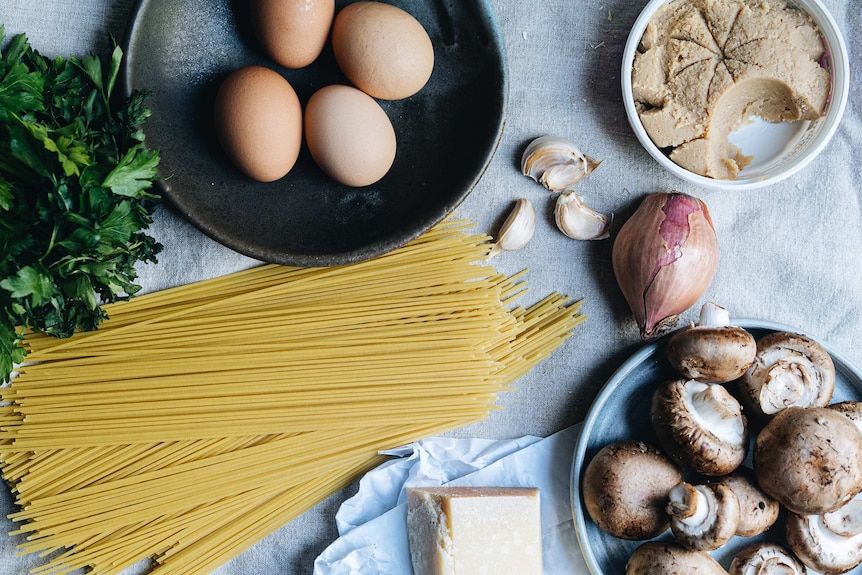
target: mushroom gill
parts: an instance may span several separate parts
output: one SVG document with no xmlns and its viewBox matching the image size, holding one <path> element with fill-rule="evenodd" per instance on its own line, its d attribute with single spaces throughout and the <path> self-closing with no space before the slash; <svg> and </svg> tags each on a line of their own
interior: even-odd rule
<svg viewBox="0 0 862 575">
<path fill-rule="evenodd" d="M 765 416 L 771 416 L 789 407 L 825 407 L 831 399 L 835 385 L 835 367 L 828 353 L 819 343 L 804 335 L 787 332 L 774 332 L 757 341 L 757 352 L 754 362 L 739 382 L 740 397 L 744 405 L 755 413 Z"/>
<path fill-rule="evenodd" d="M 748 445 L 748 432 L 747 421 L 737 400 L 722 385 L 702 383 L 694 380 L 677 379 L 664 382 L 657 389 L 653 397 L 651 409 L 651 419 L 662 449 L 673 459 L 689 470 L 712 476 L 724 475 L 736 469 L 744 461 Z"/>
</svg>

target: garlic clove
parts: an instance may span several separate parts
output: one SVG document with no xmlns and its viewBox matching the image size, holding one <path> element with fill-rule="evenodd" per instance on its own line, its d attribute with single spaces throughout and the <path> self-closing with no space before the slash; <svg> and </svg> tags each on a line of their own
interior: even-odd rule
<svg viewBox="0 0 862 575">
<path fill-rule="evenodd" d="M 522 154 L 521 167 L 523 175 L 527 176 L 540 183 L 551 191 L 561 191 L 569 188 L 591 173 L 591 172 L 602 163 L 583 153 L 571 142 L 563 138 L 552 136 L 541 136 L 530 142 Z"/>
<path fill-rule="evenodd" d="M 594 240 L 605 239 L 610 236 L 610 218 L 594 210 L 585 204 L 576 192 L 571 191 L 562 194 L 558 197 L 555 208 L 555 220 L 558 228 L 568 237 L 578 240 Z"/>
<path fill-rule="evenodd" d="M 713 328 L 726 327 L 731 325 L 729 310 L 713 302 L 706 302 L 701 306 L 698 327 Z"/>
<path fill-rule="evenodd" d="M 525 198 L 517 199 L 515 205 L 502 225 L 496 242 L 489 253 L 489 257 L 493 257 L 504 251 L 514 251 L 522 248 L 530 241 L 535 231 L 537 217 L 535 207 Z"/>
</svg>

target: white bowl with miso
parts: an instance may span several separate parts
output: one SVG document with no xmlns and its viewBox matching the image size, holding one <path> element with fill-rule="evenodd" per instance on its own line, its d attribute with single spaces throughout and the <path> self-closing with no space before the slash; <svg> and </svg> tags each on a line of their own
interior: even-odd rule
<svg viewBox="0 0 862 575">
<path fill-rule="evenodd" d="M 767 0 L 757 3 L 734 0 L 650 0 L 633 25 L 624 52 L 622 68 L 622 91 L 627 117 L 640 143 L 661 165 L 682 179 L 707 188 L 754 189 L 785 179 L 807 165 L 823 150 L 836 130 L 845 109 L 849 90 L 849 66 L 846 46 L 835 21 L 819 0 Z"/>
</svg>

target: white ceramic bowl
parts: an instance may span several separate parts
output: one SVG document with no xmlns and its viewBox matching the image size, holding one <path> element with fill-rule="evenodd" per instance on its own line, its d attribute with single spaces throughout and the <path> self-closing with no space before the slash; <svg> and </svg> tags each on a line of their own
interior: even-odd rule
<svg viewBox="0 0 862 575">
<path fill-rule="evenodd" d="M 755 189 L 773 184 L 794 174 L 813 160 L 824 148 L 836 130 L 845 109 L 849 90 L 849 62 L 845 43 L 834 19 L 819 0 L 791 0 L 787 3 L 804 10 L 810 14 L 821 30 L 826 51 L 822 64 L 831 73 L 832 93 L 823 116 L 817 120 L 774 124 L 757 119 L 731 134 L 730 140 L 746 154 L 754 157 L 752 163 L 741 171 L 737 180 L 718 180 L 698 175 L 677 165 L 652 142 L 638 116 L 633 95 L 631 76 L 634 58 L 647 25 L 656 11 L 670 0 L 650 0 L 633 25 L 624 50 L 622 65 L 622 94 L 628 120 L 640 142 L 653 158 L 669 171 L 682 179 L 706 188 L 735 189 Z"/>
</svg>

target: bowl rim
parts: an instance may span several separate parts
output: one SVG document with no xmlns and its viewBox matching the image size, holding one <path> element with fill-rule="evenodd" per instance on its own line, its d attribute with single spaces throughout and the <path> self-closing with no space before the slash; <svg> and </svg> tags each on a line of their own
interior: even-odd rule
<svg viewBox="0 0 862 575">
<path fill-rule="evenodd" d="M 632 26 L 624 48 L 621 69 L 621 81 L 622 97 L 627 119 L 638 140 L 647 152 L 664 168 L 680 178 L 705 188 L 717 189 L 753 190 L 772 185 L 793 175 L 805 167 L 822 152 L 836 131 L 844 114 L 849 94 L 850 79 L 849 58 L 845 41 L 835 19 L 820 0 L 787 0 L 788 5 L 804 10 L 814 19 L 820 29 L 830 60 L 829 69 L 832 83 L 827 112 L 816 122 L 824 122 L 822 127 L 794 164 L 771 176 L 743 178 L 732 180 L 719 180 L 700 175 L 685 169 L 675 163 L 654 144 L 641 123 L 636 108 L 633 94 L 631 77 L 634 59 L 644 32 L 654 13 L 663 5 L 676 0 L 649 0 Z"/>
</svg>

